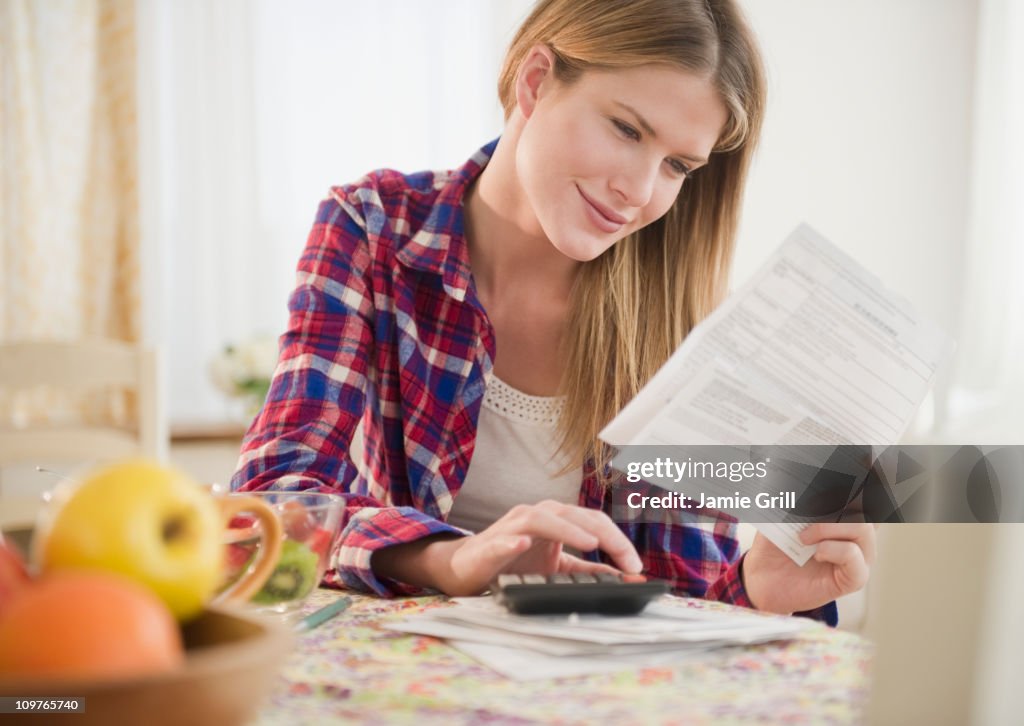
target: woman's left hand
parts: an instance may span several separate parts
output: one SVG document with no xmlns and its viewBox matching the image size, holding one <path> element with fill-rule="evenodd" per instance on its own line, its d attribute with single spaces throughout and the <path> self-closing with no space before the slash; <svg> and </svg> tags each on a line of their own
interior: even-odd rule
<svg viewBox="0 0 1024 726">
<path fill-rule="evenodd" d="M 758 533 L 751 548 L 746 554 L 742 567 L 743 581 L 748 597 L 756 608 L 770 612 L 787 613 L 810 610 L 823 605 L 839 597 L 859 590 L 866 584 L 876 551 L 875 525 L 864 523 L 817 523 L 801 531 L 800 538 L 805 545 L 816 545 L 815 555 L 803 566 L 799 566 L 771 542 Z"/>
</svg>

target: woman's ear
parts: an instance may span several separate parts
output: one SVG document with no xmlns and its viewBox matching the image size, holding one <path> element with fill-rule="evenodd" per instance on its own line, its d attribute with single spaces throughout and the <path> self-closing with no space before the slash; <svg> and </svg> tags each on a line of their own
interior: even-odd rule
<svg viewBox="0 0 1024 726">
<path fill-rule="evenodd" d="M 552 50 L 545 44 L 537 44 L 530 49 L 519 68 L 515 86 L 517 105 L 524 118 L 529 118 L 533 112 L 545 86 L 545 81 L 553 77 L 553 72 L 555 60 Z"/>
</svg>

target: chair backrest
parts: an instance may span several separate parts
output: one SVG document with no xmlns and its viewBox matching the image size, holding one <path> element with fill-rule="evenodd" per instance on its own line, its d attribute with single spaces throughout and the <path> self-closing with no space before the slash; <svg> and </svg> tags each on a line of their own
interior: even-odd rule
<svg viewBox="0 0 1024 726">
<path fill-rule="evenodd" d="M 114 387 L 134 392 L 136 429 L 82 424 L 64 425 L 31 425 L 23 428 L 0 424 L 0 465 L 37 461 L 98 461 L 139 454 L 159 459 L 166 459 L 167 429 L 161 407 L 159 360 L 156 351 L 140 346 L 111 340 L 85 340 L 72 342 L 21 342 L 0 344 L 0 387 L 11 390 L 43 386 L 78 392 Z"/>
</svg>

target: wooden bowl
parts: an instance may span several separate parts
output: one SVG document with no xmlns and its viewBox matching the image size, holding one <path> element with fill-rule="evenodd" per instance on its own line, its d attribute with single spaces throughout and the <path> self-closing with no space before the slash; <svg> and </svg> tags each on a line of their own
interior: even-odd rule
<svg viewBox="0 0 1024 726">
<path fill-rule="evenodd" d="M 49 720 L 66 719 L 77 726 L 137 723 L 153 726 L 186 724 L 190 726 L 240 724 L 251 720 L 271 692 L 280 666 L 293 645 L 292 633 L 282 624 L 233 609 L 210 608 L 182 629 L 186 650 L 186 660 L 182 668 L 164 674 L 111 681 L 0 678 L 0 696 L 43 696 L 53 698 L 84 698 L 86 712 L 58 716 L 50 713 Z M 40 723 L 48 717 L 34 714 L 3 715 L 3 723 Z"/>
</svg>

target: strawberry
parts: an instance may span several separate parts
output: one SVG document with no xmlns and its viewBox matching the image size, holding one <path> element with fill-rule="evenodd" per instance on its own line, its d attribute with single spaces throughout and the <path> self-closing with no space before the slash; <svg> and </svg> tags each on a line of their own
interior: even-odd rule
<svg viewBox="0 0 1024 726">
<path fill-rule="evenodd" d="M 241 514 L 233 516 L 230 520 L 228 527 L 232 529 L 245 529 L 253 527 L 256 523 L 256 518 L 250 515 Z"/>
<path fill-rule="evenodd" d="M 308 547 L 322 557 L 328 556 L 332 542 L 332 535 L 328 530 L 321 528 L 317 528 L 312 534 L 306 543 Z"/>
<path fill-rule="evenodd" d="M 228 580 L 232 580 L 236 577 L 243 573 L 253 558 L 256 550 L 253 546 L 236 544 L 226 544 L 225 564 L 226 576 Z"/>
<path fill-rule="evenodd" d="M 313 532 L 316 527 L 316 523 L 301 502 L 290 500 L 278 506 L 278 510 L 284 530 L 288 539 L 299 542 L 305 542 Z"/>
</svg>

